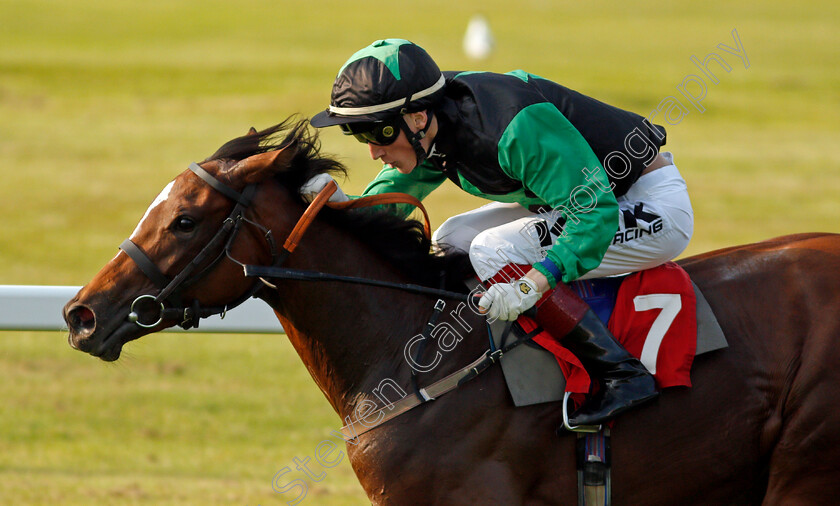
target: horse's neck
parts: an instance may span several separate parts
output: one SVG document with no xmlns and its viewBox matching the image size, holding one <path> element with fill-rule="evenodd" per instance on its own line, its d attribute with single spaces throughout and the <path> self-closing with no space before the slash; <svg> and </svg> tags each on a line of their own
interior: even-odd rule
<svg viewBox="0 0 840 506">
<path fill-rule="evenodd" d="M 278 291 L 267 295 L 265 299 L 276 311 L 287 328 L 287 334 L 313 378 L 341 417 L 349 415 L 357 404 L 386 380 L 408 389 L 411 369 L 403 355 L 406 341 L 421 332 L 432 308 L 430 299 L 387 289 L 342 283 L 304 282 L 278 282 Z M 288 258 L 287 265 L 294 268 L 384 280 L 400 281 L 393 267 L 377 262 L 364 245 L 346 235 L 316 222 L 307 233 L 299 248 Z"/>
</svg>

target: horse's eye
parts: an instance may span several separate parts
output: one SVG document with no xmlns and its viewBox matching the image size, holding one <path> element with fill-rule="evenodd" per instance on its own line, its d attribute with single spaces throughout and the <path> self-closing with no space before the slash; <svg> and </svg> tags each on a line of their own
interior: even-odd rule
<svg viewBox="0 0 840 506">
<path fill-rule="evenodd" d="M 188 216 L 180 216 L 174 221 L 174 226 L 177 231 L 187 233 L 191 232 L 195 229 L 196 225 L 196 221 L 192 218 Z"/>
</svg>

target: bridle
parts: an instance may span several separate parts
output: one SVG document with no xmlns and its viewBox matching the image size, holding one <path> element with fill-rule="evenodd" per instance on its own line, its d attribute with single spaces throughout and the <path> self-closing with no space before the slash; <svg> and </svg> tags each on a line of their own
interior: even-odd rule
<svg viewBox="0 0 840 506">
<path fill-rule="evenodd" d="M 248 185 L 241 193 L 222 182 L 197 164 L 193 162 L 188 168 L 214 189 L 237 203 L 217 232 L 184 269 L 173 278 L 166 276 L 155 264 L 131 239 L 126 239 L 119 248 L 126 253 L 146 276 L 161 290 L 156 296 L 148 294 L 138 296 L 131 304 L 128 320 L 144 328 L 154 328 L 166 320 L 180 319 L 179 326 L 185 329 L 198 327 L 200 319 L 219 314 L 223 318 L 227 311 L 240 305 L 253 296 L 264 286 L 258 279 L 243 295 L 233 302 L 219 307 L 202 307 L 196 298 L 190 306 L 183 306 L 183 291 L 201 279 L 226 257 L 238 264 L 243 265 L 231 256 L 230 250 L 243 222 L 247 223 L 261 230 L 269 247 L 274 265 L 281 263 L 285 256 L 278 253 L 271 231 L 259 224 L 245 218 L 245 214 L 256 191 L 257 184 Z M 159 310 L 157 320 L 152 323 L 143 323 L 140 318 L 140 312 L 145 304 Z M 216 257 L 205 267 L 196 273 L 201 266 L 217 251 Z"/>
<path fill-rule="evenodd" d="M 425 220 L 425 235 L 430 237 L 430 220 L 427 212 L 417 198 L 396 192 L 360 198 L 344 202 L 330 202 L 329 199 L 338 188 L 335 181 L 330 181 L 311 202 L 278 252 L 271 230 L 244 217 L 256 191 L 257 184 L 250 184 L 240 193 L 218 179 L 194 162 L 188 168 L 210 186 L 235 202 L 235 206 L 218 231 L 184 269 L 173 278 L 166 276 L 144 252 L 130 239 L 124 240 L 120 247 L 161 291 L 156 295 L 147 294 L 138 296 L 131 304 L 128 320 L 144 328 L 155 328 L 165 320 L 180 320 L 179 326 L 185 329 L 198 328 L 200 319 L 219 314 L 223 318 L 227 311 L 240 305 L 253 296 L 265 285 L 276 288 L 262 277 L 258 278 L 249 290 L 233 302 L 220 307 L 203 307 L 196 298 L 190 306 L 184 306 L 182 294 L 185 289 L 196 283 L 214 268 L 225 257 L 237 264 L 247 273 L 247 266 L 233 257 L 230 251 L 243 222 L 261 230 L 271 253 L 271 267 L 276 268 L 280 267 L 297 246 L 304 233 L 320 211 L 325 205 L 337 209 L 348 209 L 398 203 L 407 203 L 415 206 L 423 212 Z M 143 305 L 147 305 L 158 312 L 156 321 L 149 323 L 142 322 L 139 315 Z M 220 252 L 207 266 L 194 274 L 216 250 Z M 224 247 L 219 251 L 219 246 L 224 243 Z"/>
</svg>

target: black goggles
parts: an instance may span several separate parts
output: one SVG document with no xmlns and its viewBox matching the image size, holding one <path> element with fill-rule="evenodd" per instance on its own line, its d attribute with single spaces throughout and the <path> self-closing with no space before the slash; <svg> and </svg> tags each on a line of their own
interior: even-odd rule
<svg viewBox="0 0 840 506">
<path fill-rule="evenodd" d="M 342 132 L 346 135 L 353 135 L 360 143 L 368 143 L 381 146 L 389 145 L 396 141 L 400 133 L 399 122 L 402 119 L 398 117 L 393 119 L 379 122 L 346 123 L 340 125 Z"/>
</svg>

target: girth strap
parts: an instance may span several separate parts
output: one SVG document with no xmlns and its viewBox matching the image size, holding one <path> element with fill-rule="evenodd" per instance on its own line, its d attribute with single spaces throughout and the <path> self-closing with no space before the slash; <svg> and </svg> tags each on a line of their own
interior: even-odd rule
<svg viewBox="0 0 840 506">
<path fill-rule="evenodd" d="M 369 415 L 366 419 L 376 418 L 378 421 L 374 423 L 364 423 L 358 420 L 353 420 L 341 429 L 341 433 L 346 440 L 351 440 L 420 405 L 434 400 L 440 396 L 458 388 L 463 384 L 473 379 L 494 364 L 500 361 L 504 354 L 509 352 L 518 346 L 532 339 L 538 332 L 531 332 L 508 344 L 503 349 L 489 350 L 465 367 L 456 371 L 424 388 L 418 388 L 419 395 L 408 395 L 394 403 L 388 405 Z"/>
<path fill-rule="evenodd" d="M 578 487 L 578 506 L 611 506 L 611 460 L 610 431 L 608 427 L 596 433 L 579 433 L 576 443 L 576 452 Z"/>
<path fill-rule="evenodd" d="M 380 413 L 384 415 L 374 424 L 365 424 L 358 420 L 353 420 L 347 425 L 341 428 L 341 432 L 346 440 L 351 440 L 396 417 L 422 404 L 438 397 L 457 388 L 464 378 L 471 374 L 472 369 L 485 360 L 484 354 L 471 364 L 451 374 L 427 387 L 418 389 L 424 401 L 413 395 L 408 395 L 396 402 L 388 405 L 366 418 L 378 418 Z"/>
</svg>

